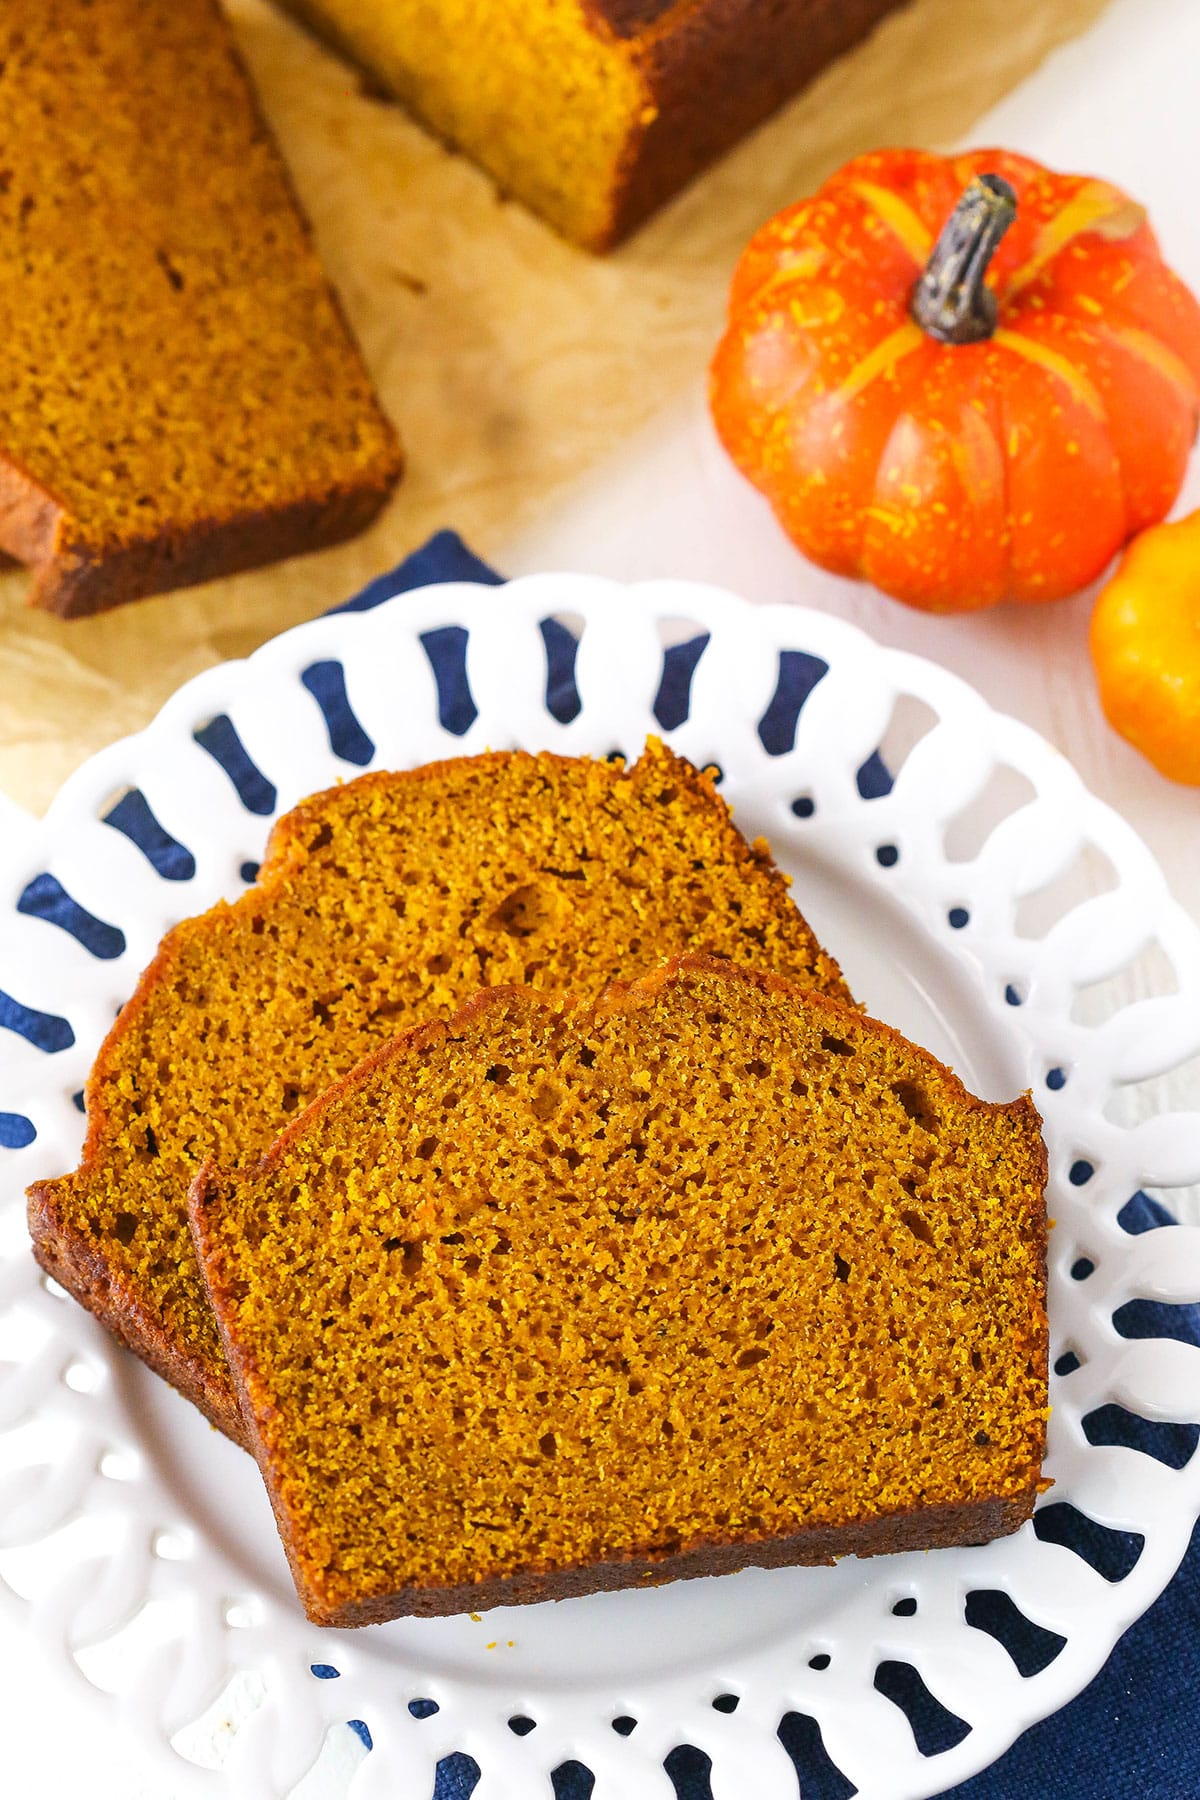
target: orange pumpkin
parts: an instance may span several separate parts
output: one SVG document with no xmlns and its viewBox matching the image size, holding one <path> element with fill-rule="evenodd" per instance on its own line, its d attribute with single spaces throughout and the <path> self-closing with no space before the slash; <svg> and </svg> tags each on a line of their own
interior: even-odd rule
<svg viewBox="0 0 1200 1800">
<path fill-rule="evenodd" d="M 1095 579 L 1127 538 L 1165 515 L 1179 490 L 1200 414 L 1200 306 L 1162 258 L 1142 208 L 1106 181 L 1055 173 L 1017 154 L 991 149 L 945 158 L 914 149 L 864 155 L 845 166 L 812 197 L 776 216 L 749 244 L 734 275 L 727 330 L 712 364 L 711 407 L 720 438 L 736 463 L 768 498 L 794 543 L 823 568 L 864 579 L 923 611 L 948 612 L 1060 598 Z"/>
<path fill-rule="evenodd" d="M 1112 726 L 1147 757 L 1162 774 L 1181 783 L 1200 785 L 1200 511 L 1147 531 L 1132 544 L 1099 595 L 1090 628 L 1090 646 L 1103 708 Z"/>
</svg>

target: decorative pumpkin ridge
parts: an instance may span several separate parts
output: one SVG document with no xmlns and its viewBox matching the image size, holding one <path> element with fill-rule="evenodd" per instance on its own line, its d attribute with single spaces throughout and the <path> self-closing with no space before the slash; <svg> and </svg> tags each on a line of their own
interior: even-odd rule
<svg viewBox="0 0 1200 1800">
<path fill-rule="evenodd" d="M 806 555 L 833 572 L 860 577 L 922 610 L 948 612 L 1064 597 L 1097 577 L 1127 538 L 1166 515 L 1179 490 L 1200 415 L 1200 305 L 1163 261 L 1142 207 L 1105 181 L 1056 173 L 1012 152 L 985 149 L 947 159 L 917 150 L 880 151 L 851 161 L 811 197 L 776 216 L 751 240 L 734 274 L 727 327 L 711 368 L 711 406 L 719 435 L 734 461 L 770 501 L 785 529 Z"/>
</svg>

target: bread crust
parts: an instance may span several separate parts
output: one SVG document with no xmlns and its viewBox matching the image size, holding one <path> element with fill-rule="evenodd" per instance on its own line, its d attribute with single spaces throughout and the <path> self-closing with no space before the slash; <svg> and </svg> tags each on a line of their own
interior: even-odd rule
<svg viewBox="0 0 1200 1800">
<path fill-rule="evenodd" d="M 250 1448 L 241 1412 L 228 1388 L 215 1382 L 201 1360 L 184 1355 L 97 1250 L 83 1235 L 65 1223 L 56 1204 L 52 1182 L 38 1182 L 28 1189 L 28 1217 L 35 1259 L 43 1269 L 99 1320 L 123 1347 L 131 1351 L 155 1373 L 196 1406 L 214 1427 L 243 1448 Z"/>
<path fill-rule="evenodd" d="M 6 540 L 10 546 L 49 537 L 48 553 L 19 557 L 35 571 L 28 604 L 66 619 L 84 618 L 130 601 L 199 584 L 340 543 L 366 529 L 386 503 L 403 467 L 398 450 L 395 464 L 382 467 L 369 483 L 331 495 L 303 497 L 280 507 L 214 517 L 149 539 L 109 545 L 102 553 L 70 546 L 70 517 L 55 510 L 49 533 L 44 528 L 46 505 L 32 492 L 23 506 L 19 501 L 6 521 Z"/>
<path fill-rule="evenodd" d="M 638 45 L 650 97 L 647 122 L 633 126 L 614 186 L 606 229 L 588 248 L 603 251 L 616 247 L 664 203 L 861 39 L 903 0 L 729 0 L 681 0 L 666 9 L 648 0 L 585 0 L 599 27 Z"/>
<path fill-rule="evenodd" d="M 828 1564 L 847 1554 L 864 1556 L 976 1544 L 1014 1532 L 1030 1517 L 1043 1484 L 1038 1472 L 1046 1450 L 1044 1419 L 1028 1485 L 1016 1493 L 849 1520 L 837 1525 L 815 1524 L 785 1535 L 752 1540 L 710 1539 L 673 1551 L 624 1556 L 586 1564 L 526 1569 L 512 1575 L 459 1586 L 417 1586 L 332 1606 L 308 1581 L 282 1500 L 275 1466 L 259 1427 L 253 1395 L 261 1387 L 257 1367 L 227 1323 L 226 1292 L 210 1244 L 207 1218 L 220 1190 L 220 1174 L 210 1161 L 200 1171 L 188 1192 L 189 1225 L 238 1398 L 246 1444 L 260 1465 L 297 1590 L 309 1618 L 321 1626 L 356 1627 L 405 1616 L 436 1616 L 559 1599 L 760 1567 Z M 367 1057 L 296 1116 L 260 1159 L 259 1171 L 269 1170 L 353 1086 L 424 1048 L 465 1031 L 518 996 L 556 1018 L 578 1009 L 570 997 L 556 1003 L 532 989 L 509 986 L 482 990 L 449 1021 L 433 1021 L 407 1030 Z M 776 974 L 739 965 L 705 952 L 674 958 L 637 979 L 609 983 L 583 1017 L 604 1018 L 645 1008 L 681 973 L 714 973 L 733 983 L 799 1000 L 828 1013 L 831 1026 L 861 1019 L 862 1013 Z M 1043 1195 L 1049 1168 L 1039 1114 L 1028 1091 L 1009 1103 L 986 1102 L 970 1094 L 957 1076 L 926 1051 L 920 1051 L 969 1106 L 993 1116 L 1006 1115 L 1033 1133 L 1037 1190 Z M 1043 1204 L 1033 1222 L 1038 1281 L 1034 1299 L 1043 1324 L 1046 1316 L 1047 1223 Z M 1048 1329 L 1041 1330 L 1035 1357 L 1035 1378 L 1043 1390 L 1048 1383 Z M 875 1020 L 873 1024 L 898 1043 L 913 1049 L 899 1032 Z"/>
<path fill-rule="evenodd" d="M 986 1543 L 1016 1531 L 1031 1516 L 1038 1489 L 1036 1484 L 1016 1498 L 933 1507 L 834 1527 L 814 1525 L 790 1535 L 739 1544 L 715 1542 L 694 1545 L 677 1552 L 554 1569 L 525 1571 L 510 1577 L 454 1587 L 406 1590 L 404 1607 L 398 1609 L 390 1595 L 331 1609 L 323 1606 L 318 1597 L 302 1591 L 307 1616 L 319 1625 L 345 1628 L 382 1623 L 399 1616 L 433 1617 L 580 1597 L 593 1593 L 662 1585 L 676 1580 L 732 1574 L 749 1567 L 828 1566 L 847 1554 L 865 1557 Z M 283 1544 L 295 1577 L 298 1569 L 286 1537 Z"/>
</svg>

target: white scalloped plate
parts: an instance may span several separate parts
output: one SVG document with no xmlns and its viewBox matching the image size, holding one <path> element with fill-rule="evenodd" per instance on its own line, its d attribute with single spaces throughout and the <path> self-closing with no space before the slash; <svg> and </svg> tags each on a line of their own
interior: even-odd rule
<svg viewBox="0 0 1200 1800">
<path fill-rule="evenodd" d="M 825 1750 L 866 1800 L 918 1800 L 967 1777 L 1082 1688 L 1178 1566 L 1200 1503 L 1200 1455 L 1178 1470 L 1132 1448 L 1089 1443 L 1082 1420 L 1112 1402 L 1154 1421 L 1200 1421 L 1200 1349 L 1118 1335 L 1111 1316 L 1126 1300 L 1200 1301 L 1200 1229 L 1128 1235 L 1117 1216 L 1134 1191 L 1200 1180 L 1200 1115 L 1121 1121 L 1130 1092 L 1200 1052 L 1200 939 L 1136 836 L 1046 743 L 946 673 L 819 613 L 747 604 L 696 584 L 658 582 L 629 590 L 592 578 L 544 575 L 494 590 L 451 584 L 308 624 L 184 686 L 147 730 L 95 757 L 66 784 L 43 824 L 6 814 L 0 865 L 0 988 L 28 1007 L 69 1020 L 74 1042 L 52 1054 L 0 1029 L 1 1106 L 33 1123 L 36 1140 L 0 1154 L 0 1593 L 95 1703 L 120 1708 L 160 1767 L 165 1792 L 302 1800 L 428 1800 L 438 1759 L 463 1751 L 483 1770 L 475 1800 L 526 1800 L 572 1759 L 594 1772 L 596 1800 L 671 1800 L 670 1752 L 695 1745 L 710 1758 L 713 1800 L 796 1800 L 797 1772 L 776 1731 L 788 1713 L 818 1722 Z M 1080 1366 L 1053 1383 L 1046 1505 L 1066 1500 L 1101 1526 L 1145 1537 L 1137 1563 L 1118 1581 L 1032 1527 L 987 1547 L 731 1577 L 460 1619 L 404 1621 L 355 1633 L 319 1632 L 298 1611 L 254 1466 L 37 1275 L 24 1238 L 23 1186 L 75 1165 L 83 1121 L 73 1101 L 103 1034 L 166 927 L 242 887 L 241 866 L 260 859 L 271 817 L 250 811 L 194 732 L 224 714 L 285 807 L 359 768 L 333 754 L 322 712 L 299 678 L 316 662 L 341 662 L 350 704 L 385 767 L 515 745 L 579 753 L 636 752 L 651 730 L 665 644 L 700 630 L 711 632 L 674 745 L 698 763 L 717 762 L 742 829 L 767 835 L 805 910 L 869 1006 L 954 1063 L 977 1092 L 1003 1098 L 1029 1085 L 1045 1115 L 1050 1158 L 1052 1355 L 1072 1351 Z M 1066 1644 L 1043 1671 L 1023 1678 L 997 1639 L 965 1621 L 966 1596 L 998 1589 Z M 902 1708 L 873 1685 L 881 1662 L 908 1664 L 970 1730 L 955 1747 L 922 1756 Z M 443 729 L 422 631 L 463 625 L 477 717 L 464 736 Z M 57 925 L 15 910 L 29 881 L 48 870 L 86 911 L 124 932 L 123 952 L 98 958 Z M 103 815 L 132 787 L 195 860 L 191 879 L 167 881 Z M 799 715 L 794 749 L 768 756 L 758 734 L 786 650 L 829 664 Z M 581 711 L 565 726 L 548 714 L 542 619 L 554 614 L 584 628 L 575 668 Z M 879 746 L 898 777 L 888 795 L 864 800 L 855 773 Z M 1151 948 L 1167 994 L 1130 1002 L 1130 967 Z"/>
</svg>

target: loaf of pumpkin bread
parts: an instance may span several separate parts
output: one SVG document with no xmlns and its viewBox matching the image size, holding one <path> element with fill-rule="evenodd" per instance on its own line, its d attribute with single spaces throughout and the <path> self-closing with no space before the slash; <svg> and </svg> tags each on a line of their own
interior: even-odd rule
<svg viewBox="0 0 1200 1800">
<path fill-rule="evenodd" d="M 284 4 L 359 64 L 438 135 L 478 161 L 499 183 L 566 236 L 593 250 L 608 249 L 872 27 L 898 0 L 609 0 L 284 0 Z"/>
<path fill-rule="evenodd" d="M 0 24 L 0 550 L 35 569 L 32 603 L 72 617 L 335 542 L 368 524 L 401 473 L 400 449 L 312 245 L 309 230 L 216 0 L 2 0 Z"/>
</svg>

